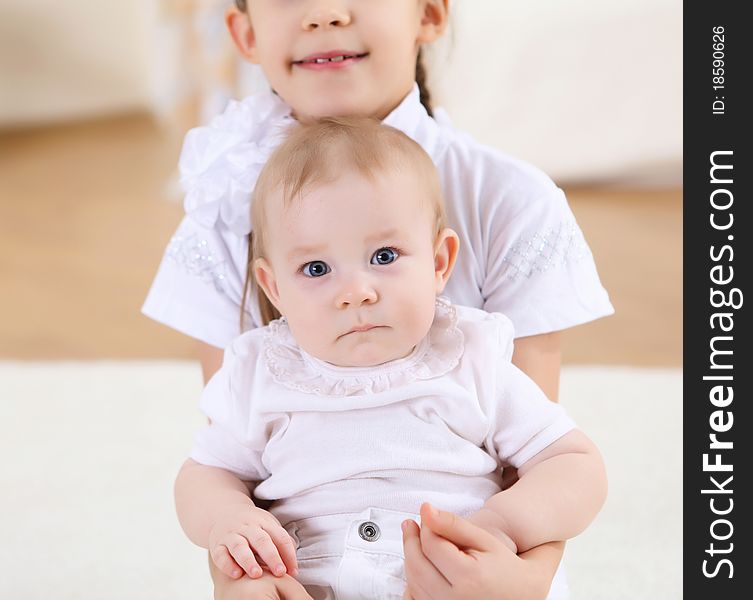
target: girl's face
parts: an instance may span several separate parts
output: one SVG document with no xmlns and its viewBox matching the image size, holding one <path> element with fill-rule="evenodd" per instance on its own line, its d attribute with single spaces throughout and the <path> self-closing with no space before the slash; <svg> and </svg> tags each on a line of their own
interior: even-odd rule
<svg viewBox="0 0 753 600">
<path fill-rule="evenodd" d="M 374 182 L 356 174 L 344 174 L 334 183 L 318 186 L 284 208 L 281 194 L 268 197 L 266 220 L 267 258 L 255 261 L 255 274 L 260 285 L 287 320 L 292 332 L 301 348 L 317 358 L 341 366 L 371 366 L 407 356 L 428 332 L 434 317 L 436 295 L 442 291 L 453 266 L 458 246 L 457 235 L 447 228 L 436 236 L 432 201 L 416 175 L 402 172 L 380 174 Z"/>
<path fill-rule="evenodd" d="M 330 116 L 367 116 L 383 118 L 406 96 L 414 82 L 417 51 L 421 44 L 431 42 L 443 33 L 447 18 L 447 0 L 249 0 L 247 16 L 231 8 L 227 17 L 231 34 L 243 54 L 252 62 L 260 64 L 271 86 L 293 109 L 298 118 Z"/>
</svg>

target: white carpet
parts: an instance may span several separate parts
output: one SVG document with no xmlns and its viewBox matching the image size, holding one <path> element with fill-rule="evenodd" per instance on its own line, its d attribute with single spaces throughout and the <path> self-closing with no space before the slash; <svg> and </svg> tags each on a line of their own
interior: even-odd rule
<svg viewBox="0 0 753 600">
<path fill-rule="evenodd" d="M 0 598 L 75 600 L 159 599 L 204 600 L 211 598 L 204 552 L 190 544 L 179 529 L 172 506 L 172 481 L 202 420 L 195 407 L 201 384 L 198 364 L 151 362 L 147 363 L 0 363 L 0 486 L 0 529 L 2 533 Z M 569 544 L 566 557 L 573 600 L 672 600 L 681 598 L 681 437 L 682 411 L 680 370 L 566 367 L 562 380 L 562 401 L 604 452 L 610 478 L 610 496 L 602 513 L 587 532 Z"/>
</svg>

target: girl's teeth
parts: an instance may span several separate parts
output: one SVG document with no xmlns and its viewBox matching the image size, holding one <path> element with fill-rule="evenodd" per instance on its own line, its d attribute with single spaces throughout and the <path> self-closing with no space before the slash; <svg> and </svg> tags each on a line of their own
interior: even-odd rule
<svg viewBox="0 0 753 600">
<path fill-rule="evenodd" d="M 335 56 L 337 57 L 327 58 L 316 58 L 313 62 L 317 64 L 321 64 L 329 62 L 341 62 L 345 60 L 347 58 L 344 56 Z"/>
</svg>

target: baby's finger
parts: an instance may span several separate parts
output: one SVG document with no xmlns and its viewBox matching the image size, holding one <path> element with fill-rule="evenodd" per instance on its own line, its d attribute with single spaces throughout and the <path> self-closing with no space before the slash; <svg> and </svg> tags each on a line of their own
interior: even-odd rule
<svg viewBox="0 0 753 600">
<path fill-rule="evenodd" d="M 262 570 L 252 550 L 249 546 L 249 541 L 240 532 L 226 537 L 225 543 L 232 557 L 243 570 L 252 578 L 259 578 L 262 574 Z"/>
<path fill-rule="evenodd" d="M 289 575 L 297 575 L 296 544 L 286 530 L 278 524 L 274 524 L 269 526 L 263 525 L 264 530 L 268 533 L 276 547 Z"/>
<path fill-rule="evenodd" d="M 275 544 L 267 531 L 257 526 L 249 526 L 240 530 L 239 533 L 244 536 L 255 553 L 265 562 L 271 573 L 276 576 L 280 576 L 286 573 L 286 567 Z"/>
<path fill-rule="evenodd" d="M 212 547 L 210 554 L 212 560 L 219 570 L 226 575 L 234 579 L 241 577 L 243 573 L 242 569 L 232 557 L 229 552 L 227 547 L 223 545 Z"/>
</svg>

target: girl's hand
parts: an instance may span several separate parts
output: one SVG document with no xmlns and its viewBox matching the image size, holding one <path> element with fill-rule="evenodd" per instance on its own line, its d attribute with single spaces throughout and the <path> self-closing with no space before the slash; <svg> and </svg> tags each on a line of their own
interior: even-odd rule
<svg viewBox="0 0 753 600">
<path fill-rule="evenodd" d="M 421 528 L 412 520 L 403 523 L 403 535 L 407 584 L 404 600 L 457 600 L 485 598 L 499 600 L 545 600 L 552 582 L 535 562 L 518 556 L 500 539 L 469 521 L 451 513 L 435 509 L 425 503 L 421 508 Z"/>
<path fill-rule="evenodd" d="M 254 580 L 245 576 L 240 579 L 226 579 L 222 583 L 216 582 L 214 596 L 215 600 L 313 600 L 303 586 L 291 576 L 287 575 L 280 577 L 274 576 L 265 570 L 262 576 Z"/>
<path fill-rule="evenodd" d="M 262 577 L 263 572 L 257 557 L 263 562 L 272 574 L 279 577 L 286 574 L 295 575 L 297 571 L 296 552 L 295 543 L 276 518 L 269 512 L 249 504 L 240 504 L 229 507 L 211 529 L 209 537 L 209 552 L 213 562 L 226 575 L 234 579 L 242 577 L 244 572 L 253 579 Z"/>
</svg>

